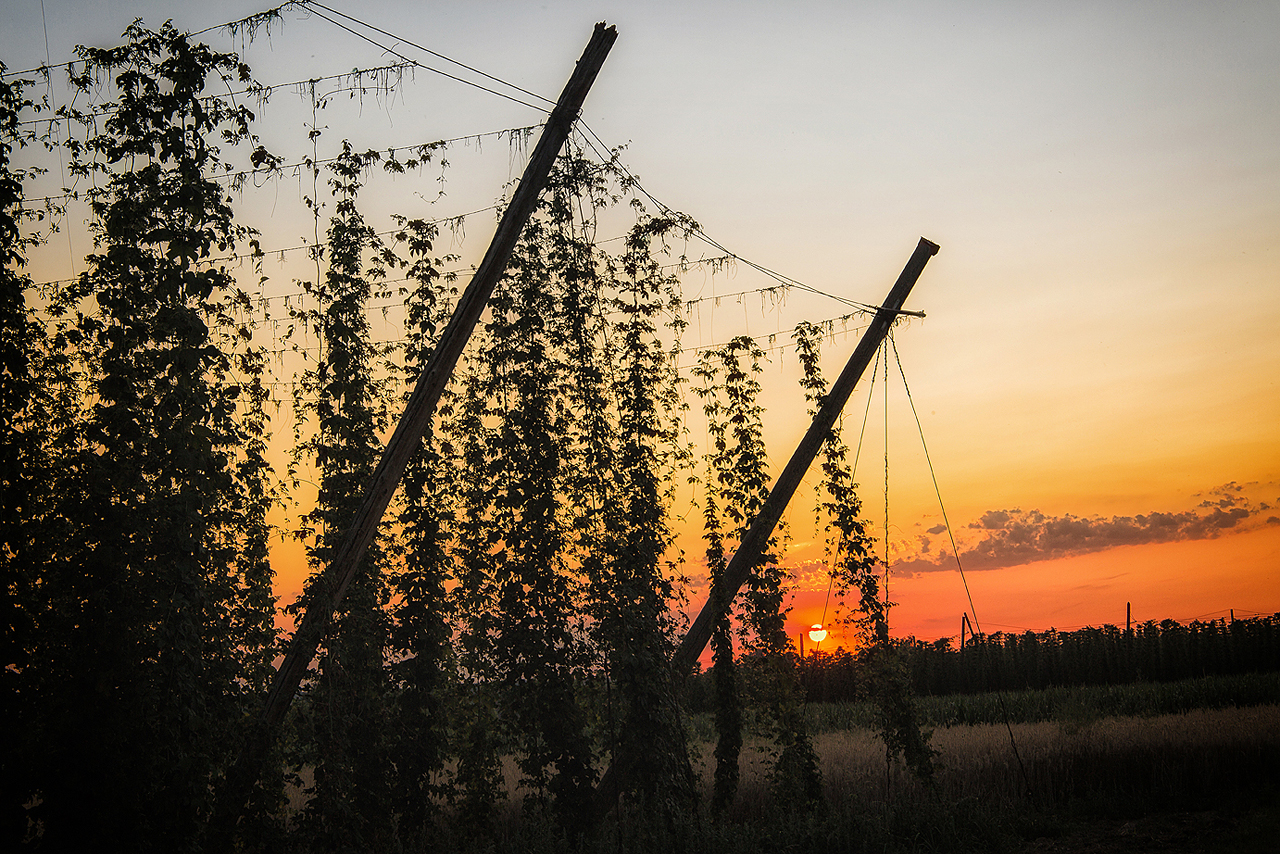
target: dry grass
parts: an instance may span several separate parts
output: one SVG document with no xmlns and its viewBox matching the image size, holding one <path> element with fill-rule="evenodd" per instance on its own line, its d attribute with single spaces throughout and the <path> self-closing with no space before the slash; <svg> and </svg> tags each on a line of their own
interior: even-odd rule
<svg viewBox="0 0 1280 854">
<path fill-rule="evenodd" d="M 1044 825 L 1069 821 L 1070 816 L 1119 819 L 1172 810 L 1198 811 L 1226 807 L 1256 791 L 1274 791 L 1280 762 L 1280 704 L 1237 709 L 1205 710 L 1147 718 L 1091 718 L 1083 714 L 1056 722 L 1013 725 L 1021 768 L 1004 725 L 946 726 L 935 731 L 931 742 L 939 752 L 935 786 L 924 786 L 897 763 L 886 768 L 883 746 L 868 728 L 822 733 L 813 738 L 821 763 L 828 810 L 811 816 L 777 812 L 769 795 L 770 750 L 759 740 L 747 740 L 741 759 L 741 784 L 737 801 L 722 821 L 712 821 L 703 813 L 668 841 L 657 823 L 637 822 L 634 816 L 605 835 L 611 851 L 665 850 L 671 841 L 751 852 L 776 849 L 776 839 L 801 834 L 825 844 L 840 839 L 848 850 L 941 851 L 1015 849 L 1040 835 Z M 490 838 L 495 851 L 559 851 L 558 837 L 548 836 L 544 822 L 524 820 L 516 764 L 509 759 L 503 763 L 507 800 L 498 805 Z M 709 803 L 714 767 L 711 743 L 695 743 L 694 763 Z"/>
<path fill-rule="evenodd" d="M 1240 709 L 1206 710 L 1148 718 L 1115 718 L 1012 725 L 1016 756 L 1006 727 L 995 725 L 961 726 L 936 729 L 931 743 L 938 751 L 937 792 L 946 800 L 978 799 L 989 805 L 1011 805 L 1030 797 L 1038 802 L 1059 803 L 1078 797 L 1112 796 L 1196 799 L 1218 790 L 1236 789 L 1250 780 L 1273 780 L 1280 756 L 1280 704 Z M 821 759 L 828 798 L 834 808 L 892 797 L 923 797 L 923 787 L 898 766 L 886 771 L 883 747 L 867 729 L 818 735 L 814 741 Z"/>
</svg>

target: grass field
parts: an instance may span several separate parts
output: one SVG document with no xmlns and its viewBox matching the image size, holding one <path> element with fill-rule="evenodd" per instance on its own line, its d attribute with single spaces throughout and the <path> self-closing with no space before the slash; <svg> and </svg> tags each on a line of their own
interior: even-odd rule
<svg viewBox="0 0 1280 854">
<path fill-rule="evenodd" d="M 1164 683 L 1143 682 L 1126 684 L 1062 687 L 1034 690 L 919 697 L 916 702 L 922 720 L 934 727 L 968 724 L 1003 723 L 1007 719 L 1013 723 L 1031 723 L 1048 721 L 1083 722 L 1109 717 L 1150 717 L 1207 709 L 1230 709 L 1280 703 L 1280 672 L 1203 677 Z M 805 708 L 811 732 L 841 731 L 871 727 L 875 713 L 869 703 L 812 703 Z M 710 717 L 694 718 L 695 729 L 709 738 L 711 731 Z"/>
<path fill-rule="evenodd" d="M 810 816 L 779 813 L 768 797 L 768 745 L 750 740 L 742 760 L 743 783 L 735 807 L 715 826 L 704 817 L 682 840 L 689 847 L 729 845 L 735 852 L 764 851 L 1280 851 L 1280 685 L 1280 673 L 1173 682 L 921 699 L 921 713 L 933 730 L 931 744 L 938 752 L 938 772 L 932 785 L 923 785 L 898 764 L 886 764 L 884 749 L 868 726 L 870 710 L 856 704 L 815 704 L 806 710 L 823 770 L 826 810 Z M 709 796 L 712 772 L 709 721 L 694 719 L 705 796 Z M 646 850 L 625 841 L 645 836 L 634 826 L 612 850 Z M 1013 724 L 1000 723 L 1002 704 Z"/>
<path fill-rule="evenodd" d="M 945 726 L 935 729 L 931 743 L 939 752 L 939 769 L 933 785 L 923 785 L 899 766 L 886 764 L 883 747 L 865 727 L 819 733 L 814 740 L 823 766 L 826 810 L 812 815 L 780 814 L 768 798 L 767 747 L 749 743 L 742 765 L 743 785 L 736 805 L 719 823 L 686 828 L 685 845 L 730 846 L 735 852 L 764 851 L 1272 851 L 1280 850 L 1280 801 L 1276 800 L 1280 758 L 1280 704 L 1241 708 L 1207 709 L 1148 717 L 1095 717 L 1078 714 L 1053 722 Z M 644 836 L 634 822 L 617 850 L 646 850 L 625 841 Z M 704 787 L 710 792 L 710 762 L 701 765 Z"/>
<path fill-rule="evenodd" d="M 696 769 L 704 786 L 703 811 L 674 823 L 656 821 L 641 807 L 610 818 L 602 830 L 571 841 L 549 825 L 521 814 L 515 764 L 507 762 L 508 800 L 488 838 L 454 837 L 443 827 L 437 851 L 580 852 L 714 851 L 755 852 L 1073 852 L 1275 852 L 1280 844 L 1280 702 L 1255 703 L 1280 685 L 1280 677 L 1200 680 L 1165 685 L 1006 694 L 1003 703 L 1014 723 L 944 723 L 957 718 L 1003 717 L 992 695 L 925 699 L 921 709 L 931 724 L 938 769 L 932 785 L 919 782 L 898 764 L 886 763 L 883 746 L 859 719 L 866 712 L 855 705 L 816 704 L 806 709 L 822 769 L 826 803 L 814 813 L 782 809 L 769 794 L 769 745 L 749 738 L 741 761 L 742 781 L 738 798 L 728 813 L 714 820 L 707 815 L 713 764 L 707 720 L 691 720 Z M 1161 709 L 1197 703 L 1209 706 L 1165 713 Z M 1124 708 L 1129 714 L 1106 714 L 1112 708 Z"/>
<path fill-rule="evenodd" d="M 978 798 L 989 806 L 1064 806 L 1076 801 L 1123 807 L 1171 806 L 1192 807 L 1251 780 L 1259 783 L 1274 781 L 1280 761 L 1280 705 L 1242 709 L 1206 710 L 1148 718 L 1125 718 L 1004 725 L 991 724 L 937 728 L 931 743 L 939 752 L 939 769 L 933 793 L 899 769 L 886 770 L 883 747 L 865 730 L 823 733 L 816 738 L 829 798 L 833 808 L 884 798 L 910 800 L 937 797 L 954 802 Z"/>
</svg>

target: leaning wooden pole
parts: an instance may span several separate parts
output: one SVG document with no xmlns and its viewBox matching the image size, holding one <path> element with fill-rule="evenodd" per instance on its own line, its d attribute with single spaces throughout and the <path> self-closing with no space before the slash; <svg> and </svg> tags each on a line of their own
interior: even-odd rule
<svg viewBox="0 0 1280 854">
<path fill-rule="evenodd" d="M 921 237 L 917 247 L 882 306 L 878 310 L 844 369 L 827 394 L 812 423 L 781 474 L 771 488 L 767 499 L 741 541 L 736 552 L 725 570 L 722 597 L 709 598 L 694 621 L 672 660 L 673 675 L 680 679 L 688 674 L 708 643 L 714 622 L 728 607 L 758 561 L 777 524 L 813 460 L 830 434 L 847 400 L 899 313 L 902 306 L 929 259 L 938 252 L 939 246 Z"/>
<path fill-rule="evenodd" d="M 671 670 L 674 680 L 684 680 L 709 642 L 714 622 L 725 612 L 757 563 L 778 522 L 812 462 L 831 432 L 842 409 L 896 318 L 929 259 L 938 252 L 940 246 L 922 238 L 884 302 L 878 310 L 844 369 L 826 395 L 812 423 L 781 474 L 773 485 L 764 504 L 742 539 L 724 574 L 724 583 L 719 595 L 709 597 L 672 658 Z M 597 788 L 596 811 L 601 816 L 612 808 L 627 772 L 625 757 L 605 771 Z"/>
<path fill-rule="evenodd" d="M 415 386 L 404 411 L 365 492 L 363 501 L 321 578 L 323 587 L 305 612 L 269 690 L 255 730 L 227 780 L 236 820 L 257 777 L 261 760 L 300 683 L 373 538 L 411 457 L 419 448 L 443 392 L 495 286 L 504 273 L 518 239 L 546 185 L 552 167 L 579 114 L 584 100 L 617 37 L 617 28 L 599 23 L 551 114 L 484 257 L 463 294 Z"/>
</svg>

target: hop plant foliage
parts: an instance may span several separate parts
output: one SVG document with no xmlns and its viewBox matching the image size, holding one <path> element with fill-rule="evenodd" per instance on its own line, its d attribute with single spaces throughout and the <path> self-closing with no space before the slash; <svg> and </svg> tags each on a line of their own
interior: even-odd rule
<svg viewBox="0 0 1280 854">
<path fill-rule="evenodd" d="M 63 109 L 63 116 L 83 128 L 65 142 L 72 174 L 86 178 L 95 250 L 86 260 L 87 271 L 49 299 L 36 400 L 47 396 L 53 431 L 33 459 L 52 486 L 41 507 L 29 507 L 51 549 L 20 571 L 40 583 L 30 610 L 38 617 L 24 644 L 31 684 L 21 700 L 42 721 L 25 742 L 39 760 L 26 766 L 25 797 L 39 796 L 31 814 L 43 846 L 92 848 L 103 838 L 140 838 L 142 849 L 186 850 L 210 809 L 210 790 L 240 735 L 239 723 L 249 700 L 266 682 L 274 634 L 265 518 L 271 490 L 264 450 L 262 359 L 247 343 L 238 308 L 244 299 L 227 269 L 203 263 L 213 252 L 249 243 L 253 232 L 236 222 L 225 191 L 210 175 L 225 165 L 222 149 L 253 145 L 249 111 L 225 99 L 203 94 L 208 77 L 249 77 L 236 58 L 193 43 L 169 24 L 154 32 L 135 22 L 117 49 L 82 49 L 70 82 L 86 96 L 108 85 L 113 97 L 99 126 L 89 114 Z"/>
<path fill-rule="evenodd" d="M 154 31 L 135 21 L 117 48 L 83 48 L 69 76 L 77 98 L 57 113 L 66 138 L 25 132 L 17 117 L 46 110 L 22 81 L 0 82 L 0 415 L 3 419 L 5 685 L 16 700 L 6 718 L 25 738 L 3 749 L 4 841 L 49 850 L 201 850 L 217 793 L 253 727 L 278 654 L 268 519 L 301 501 L 293 529 L 312 571 L 300 597 L 282 612 L 296 618 L 334 593 L 327 567 L 378 463 L 383 439 L 450 319 L 458 294 L 436 223 L 400 215 L 386 231 L 366 209 L 373 174 L 392 182 L 435 163 L 445 175 L 444 142 L 415 147 L 406 157 L 338 142 L 336 157 L 320 158 L 327 100 L 310 85 L 306 208 L 314 219 L 313 277 L 297 282 L 285 343 L 302 363 L 290 383 L 279 383 L 240 274 L 265 284 L 257 232 L 241 218 L 237 198 L 249 174 L 266 179 L 284 163 L 256 137 L 254 114 L 231 90 L 266 98 L 246 65 L 167 24 Z M 669 669 L 687 587 L 670 517 L 677 488 L 692 469 L 680 372 L 682 246 L 699 225 L 685 214 L 648 207 L 615 150 L 597 159 L 572 141 L 562 154 L 402 482 L 399 496 L 332 621 L 237 832 L 243 850 L 431 850 L 441 838 L 498 841 L 505 759 L 514 761 L 526 818 L 564 843 L 598 819 L 597 771 L 610 761 L 628 772 L 616 805 L 623 819 L 657 815 L 668 832 L 695 817 L 698 797 L 679 679 Z M 821 786 L 783 629 L 787 577 L 773 544 L 751 572 L 745 597 L 716 624 L 713 643 L 720 704 L 715 811 L 734 800 L 748 692 L 767 710 L 776 796 L 817 803 Z M 706 561 L 717 598 L 727 557 L 768 495 L 758 344 L 744 337 L 704 355 L 695 374 L 713 445 L 705 463 Z M 17 167 L 12 156 L 35 144 L 63 155 L 87 205 L 94 244 L 80 277 L 39 291 L 22 271 L 26 256 L 57 225 L 23 200 L 36 169 Z M 283 479 L 267 463 L 275 387 L 294 388 L 292 451 Z M 857 580 L 865 550 L 853 500 L 845 510 L 837 571 Z M 396 299 L 402 338 L 375 342 L 369 318 L 373 302 Z M 603 227 L 620 229 L 621 241 L 599 240 Z M 842 480 L 829 507 L 853 495 Z"/>
</svg>

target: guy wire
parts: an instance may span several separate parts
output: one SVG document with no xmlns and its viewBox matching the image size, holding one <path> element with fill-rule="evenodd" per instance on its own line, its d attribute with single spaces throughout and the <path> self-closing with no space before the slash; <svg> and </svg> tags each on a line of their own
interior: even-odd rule
<svg viewBox="0 0 1280 854">
<path fill-rule="evenodd" d="M 924 453 L 940 508 L 967 597 L 975 628 L 981 634 L 981 628 L 954 537 L 924 436 L 922 424 L 912 398 L 895 340 L 890 332 L 888 339 L 898 365 L 912 413 L 917 425 Z M 1019 753 L 1002 691 L 997 691 L 996 695 L 1015 758 L 1018 764 L 1027 794 L 1032 795 L 1032 788 L 1027 771 Z"/>
</svg>

